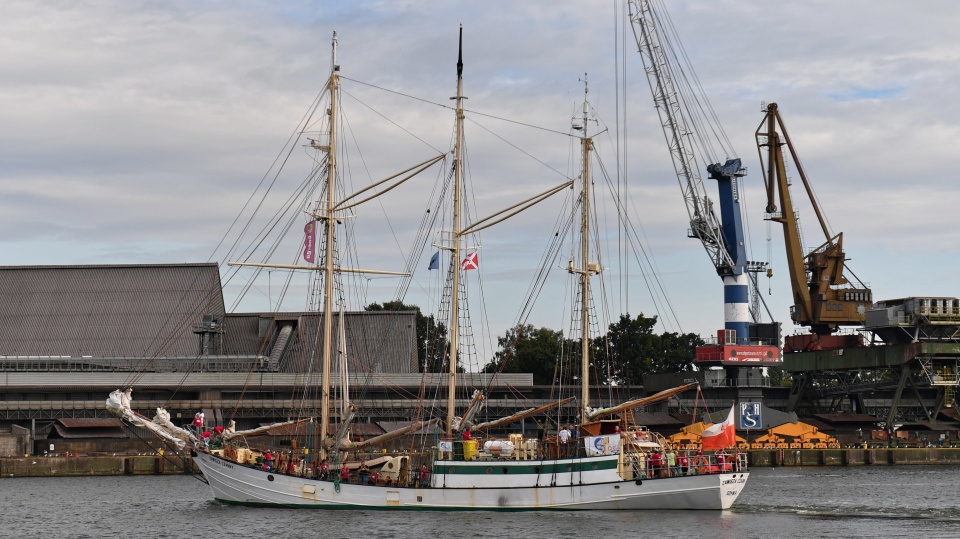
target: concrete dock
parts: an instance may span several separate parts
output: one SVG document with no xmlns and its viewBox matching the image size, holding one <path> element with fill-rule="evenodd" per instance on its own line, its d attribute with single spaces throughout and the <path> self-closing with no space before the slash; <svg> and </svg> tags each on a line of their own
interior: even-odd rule
<svg viewBox="0 0 960 539">
<path fill-rule="evenodd" d="M 10 457 L 0 458 L 0 477 L 6 478 L 15 477 L 59 477 L 92 476 L 153 475 L 193 473 L 193 464 L 189 455 L 161 456 L 157 455 L 131 456 L 103 456 L 65 456 Z"/>
</svg>

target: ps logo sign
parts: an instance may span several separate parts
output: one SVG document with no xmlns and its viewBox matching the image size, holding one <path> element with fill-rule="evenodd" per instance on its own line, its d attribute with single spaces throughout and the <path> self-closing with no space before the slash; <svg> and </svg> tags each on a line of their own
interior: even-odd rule
<svg viewBox="0 0 960 539">
<path fill-rule="evenodd" d="M 761 418 L 761 403 L 757 402 L 748 402 L 744 403 L 740 403 L 740 415 L 739 428 L 743 430 L 760 428 L 762 423 Z"/>
</svg>

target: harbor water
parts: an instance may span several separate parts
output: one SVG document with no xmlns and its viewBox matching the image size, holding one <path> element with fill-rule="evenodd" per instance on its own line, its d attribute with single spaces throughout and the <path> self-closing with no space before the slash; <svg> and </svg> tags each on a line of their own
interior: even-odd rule
<svg viewBox="0 0 960 539">
<path fill-rule="evenodd" d="M 213 501 L 207 486 L 191 476 L 133 476 L 0 479 L 0 538 L 127 538 L 232 537 L 427 538 L 460 537 L 469 539 L 515 537 L 708 537 L 717 539 L 787 537 L 889 537 L 960 538 L 960 466 L 845 467 L 756 468 L 734 509 L 727 511 L 600 512 L 472 513 L 264 509 L 226 506 Z"/>
</svg>

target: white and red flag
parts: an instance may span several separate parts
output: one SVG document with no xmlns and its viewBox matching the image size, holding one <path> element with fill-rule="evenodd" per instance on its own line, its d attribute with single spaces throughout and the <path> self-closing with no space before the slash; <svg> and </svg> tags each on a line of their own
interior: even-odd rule
<svg viewBox="0 0 960 539">
<path fill-rule="evenodd" d="M 726 420 L 721 423 L 714 424 L 704 429 L 702 433 L 702 450 L 717 450 L 736 446 L 736 439 L 734 419 L 734 407 L 732 406 Z"/>
<path fill-rule="evenodd" d="M 462 270 L 478 270 L 478 252 L 474 252 L 469 254 L 465 257 L 461 263 Z"/>
</svg>

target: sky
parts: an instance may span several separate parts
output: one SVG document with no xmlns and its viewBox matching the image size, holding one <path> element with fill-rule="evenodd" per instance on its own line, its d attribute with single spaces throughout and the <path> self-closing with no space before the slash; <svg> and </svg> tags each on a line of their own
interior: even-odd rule
<svg viewBox="0 0 960 539">
<path fill-rule="evenodd" d="M 623 276 L 616 262 L 603 261 L 612 291 L 609 311 L 661 316 L 662 329 L 711 335 L 723 325 L 722 285 L 699 243 L 686 237 L 687 216 L 635 46 L 623 46 L 622 0 L 486 1 L 323 1 L 37 2 L 10 0 L 0 10 L 0 265 L 153 264 L 215 261 L 217 245 L 328 77 L 332 31 L 338 32 L 338 58 L 352 115 L 350 137 L 366 138 L 352 185 L 363 186 L 448 149 L 453 120 L 448 98 L 455 94 L 456 33 L 463 24 L 466 108 L 470 172 L 477 215 L 485 215 L 576 175 L 568 128 L 589 80 L 589 100 L 597 115 L 597 146 L 606 146 L 605 168 L 626 178 L 633 215 L 674 314 L 652 300 L 638 268 Z M 781 229 L 762 220 L 765 203 L 754 136 L 764 103 L 776 101 L 833 232 L 842 231 L 850 268 L 874 289 L 874 298 L 960 295 L 960 240 L 953 219 L 960 202 L 957 143 L 960 139 L 960 39 L 955 30 L 960 4 L 946 0 L 909 4 L 885 0 L 809 1 L 777 5 L 755 0 L 676 0 L 668 5 L 673 22 L 721 125 L 750 172 L 743 182 L 751 259 L 769 261 L 775 275 L 760 288 L 772 312 L 789 333 L 790 294 Z M 561 205 L 559 199 L 482 233 L 482 303 L 488 316 L 477 331 L 489 342 L 513 325 Z M 429 180 L 397 189 L 398 200 L 373 205 L 372 238 L 361 242 L 365 268 L 395 269 L 420 217 Z M 546 308 L 531 315 L 529 323 L 562 330 L 563 290 L 543 293 Z M 389 301 L 397 280 L 371 278 L 365 299 Z M 809 207 L 799 204 L 806 243 L 812 245 L 820 233 Z M 244 304 L 244 310 L 267 310 L 274 299 L 273 285 L 257 284 L 262 300 Z M 408 302 L 427 305 L 431 274 L 413 284 Z M 626 159 L 613 154 L 619 132 Z"/>
</svg>

